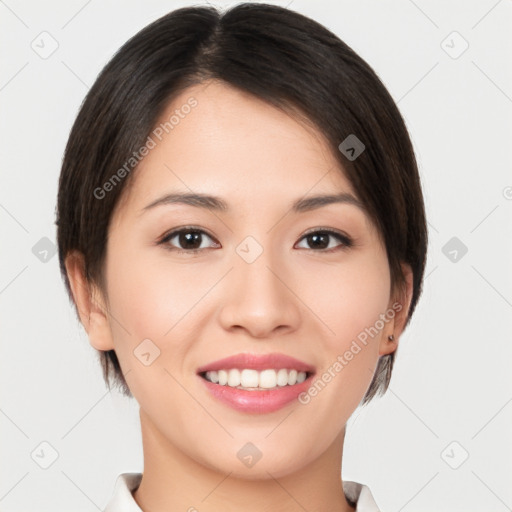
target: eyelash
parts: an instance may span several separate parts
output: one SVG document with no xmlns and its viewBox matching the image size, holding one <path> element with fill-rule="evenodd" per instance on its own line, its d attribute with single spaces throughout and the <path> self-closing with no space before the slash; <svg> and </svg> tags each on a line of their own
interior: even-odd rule
<svg viewBox="0 0 512 512">
<path fill-rule="evenodd" d="M 177 235 L 184 233 L 195 233 L 204 234 L 213 240 L 215 240 L 213 236 L 209 235 L 206 231 L 193 226 L 187 226 L 182 228 L 172 231 L 164 235 L 157 243 L 159 245 L 165 245 L 167 250 L 179 253 L 196 254 L 204 250 L 204 248 L 192 249 L 181 249 L 169 245 L 168 242 Z M 342 243 L 340 245 L 330 249 L 305 249 L 315 252 L 325 252 L 330 253 L 338 250 L 347 249 L 353 247 L 354 242 L 351 238 L 344 234 L 330 229 L 315 228 L 315 230 L 307 232 L 301 237 L 299 241 L 303 240 L 309 236 L 317 234 L 322 234 L 332 236 Z"/>
</svg>

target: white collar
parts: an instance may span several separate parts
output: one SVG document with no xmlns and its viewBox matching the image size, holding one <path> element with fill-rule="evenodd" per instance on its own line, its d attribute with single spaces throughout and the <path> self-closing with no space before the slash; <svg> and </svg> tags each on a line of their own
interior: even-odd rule
<svg viewBox="0 0 512 512">
<path fill-rule="evenodd" d="M 136 502 L 131 493 L 138 488 L 142 478 L 142 473 L 121 473 L 117 478 L 112 496 L 103 512 L 143 512 Z M 356 512 L 380 512 L 369 489 L 366 485 L 351 481 L 343 481 L 343 489 L 348 501 L 356 505 Z"/>
</svg>

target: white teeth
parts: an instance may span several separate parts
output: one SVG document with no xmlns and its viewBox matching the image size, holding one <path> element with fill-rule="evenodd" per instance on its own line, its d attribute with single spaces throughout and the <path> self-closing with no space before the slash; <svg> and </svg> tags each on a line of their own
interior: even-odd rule
<svg viewBox="0 0 512 512">
<path fill-rule="evenodd" d="M 278 386 L 283 386 L 288 385 L 288 371 L 285 369 L 280 369 L 277 373 L 277 378 L 276 376 Z"/>
<path fill-rule="evenodd" d="M 269 389 L 302 383 L 307 377 L 306 372 L 299 372 L 294 369 L 290 370 L 286 369 L 267 369 L 262 371 L 258 371 L 253 369 L 230 369 L 228 370 L 210 371 L 206 372 L 205 378 L 211 382 L 241 389 L 248 389 L 252 390 L 259 389 Z"/>
<path fill-rule="evenodd" d="M 228 372 L 224 370 L 220 370 L 219 372 L 218 370 L 218 376 L 219 380 L 218 384 L 222 385 L 226 385 L 228 381 Z M 210 372 L 207 372 L 207 376 L 208 374 Z"/>
<path fill-rule="evenodd" d="M 233 369 L 228 372 L 228 380 L 227 384 L 231 387 L 235 387 L 240 386 L 241 382 L 240 377 L 240 371 L 237 369 Z"/>
<path fill-rule="evenodd" d="M 303 372 L 299 372 L 297 375 L 297 383 L 302 383 L 306 378 L 306 374 Z"/>
<path fill-rule="evenodd" d="M 259 379 L 259 387 L 266 389 L 273 388 L 277 386 L 277 378 L 276 371 L 272 369 L 268 369 L 260 372 Z"/>
<path fill-rule="evenodd" d="M 241 386 L 246 387 L 258 387 L 259 381 L 259 376 L 257 370 L 248 369 L 244 369 L 241 373 Z"/>
</svg>

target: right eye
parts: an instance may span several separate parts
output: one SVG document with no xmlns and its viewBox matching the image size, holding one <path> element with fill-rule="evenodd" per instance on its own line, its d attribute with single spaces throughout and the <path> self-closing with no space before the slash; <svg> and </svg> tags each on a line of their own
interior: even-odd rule
<svg viewBox="0 0 512 512">
<path fill-rule="evenodd" d="M 164 236 L 158 243 L 164 245 L 166 249 L 179 252 L 180 253 L 196 253 L 208 247 L 203 246 L 204 237 L 209 238 L 210 240 L 214 239 L 204 231 L 194 227 L 186 227 L 172 231 Z M 215 243 L 216 248 L 220 246 L 217 241 Z M 179 244 L 182 247 L 177 247 L 173 244 Z"/>
</svg>

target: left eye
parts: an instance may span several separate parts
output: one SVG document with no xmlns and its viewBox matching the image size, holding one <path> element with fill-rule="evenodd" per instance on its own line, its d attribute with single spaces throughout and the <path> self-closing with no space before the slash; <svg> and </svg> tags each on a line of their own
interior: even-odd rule
<svg viewBox="0 0 512 512">
<path fill-rule="evenodd" d="M 337 232 L 329 230 L 320 230 L 318 231 L 311 232 L 303 236 L 301 240 L 306 240 L 314 248 L 326 250 L 335 249 L 341 247 L 352 247 L 352 240 L 347 236 Z M 341 242 L 340 244 L 333 246 L 329 243 L 329 238 L 334 238 Z"/>
</svg>

